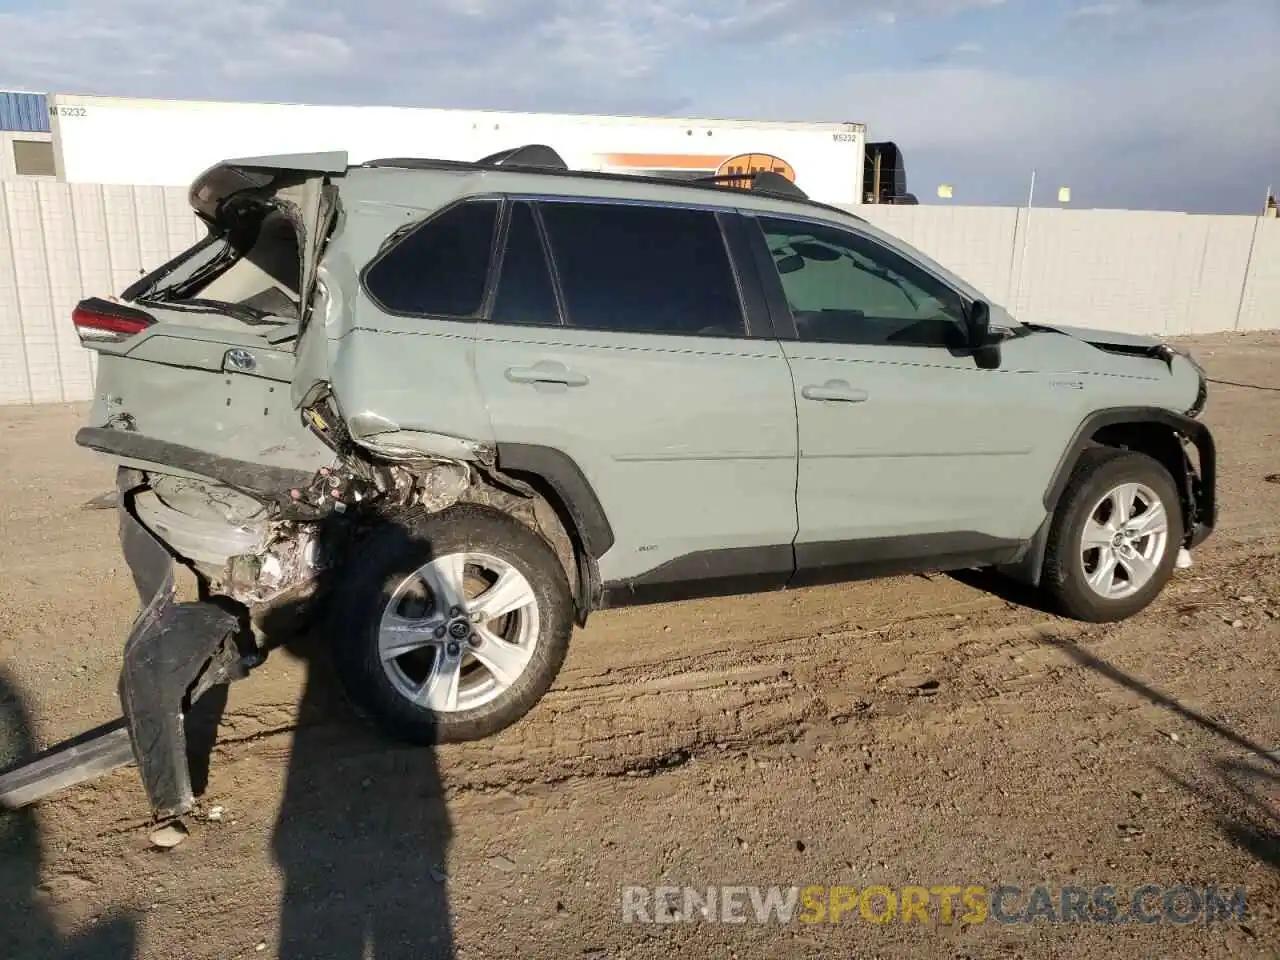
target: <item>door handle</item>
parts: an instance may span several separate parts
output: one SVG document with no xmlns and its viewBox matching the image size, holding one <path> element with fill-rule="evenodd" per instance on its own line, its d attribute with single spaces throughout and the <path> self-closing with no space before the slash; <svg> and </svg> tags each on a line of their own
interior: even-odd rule
<svg viewBox="0 0 1280 960">
<path fill-rule="evenodd" d="M 870 397 L 866 390 L 851 387 L 848 383 L 842 380 L 831 380 L 821 385 L 808 385 L 802 389 L 801 394 L 805 399 L 822 402 L 836 402 L 857 403 L 864 402 Z"/>
<path fill-rule="evenodd" d="M 539 361 L 531 366 L 525 367 L 509 367 L 505 372 L 506 378 L 514 383 L 541 384 L 560 384 L 566 386 L 586 386 L 589 382 L 588 377 L 570 369 L 559 363 L 550 361 Z"/>
</svg>

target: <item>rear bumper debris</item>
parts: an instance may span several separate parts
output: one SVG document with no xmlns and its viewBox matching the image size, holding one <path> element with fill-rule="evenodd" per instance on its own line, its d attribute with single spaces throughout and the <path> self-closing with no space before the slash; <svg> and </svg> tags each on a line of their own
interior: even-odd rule
<svg viewBox="0 0 1280 960">
<path fill-rule="evenodd" d="M 126 642 L 118 688 L 124 718 L 57 745 L 38 756 L 0 773 L 0 810 L 24 807 L 60 790 L 84 782 L 135 761 L 155 819 L 163 821 L 184 815 L 194 806 L 186 730 L 186 710 L 213 687 L 243 678 L 262 659 L 258 650 L 242 651 L 243 618 L 230 610 L 209 602 L 176 603 L 173 556 L 132 512 L 132 492 L 142 484 L 141 473 L 122 467 L 117 474 L 120 540 L 142 604 Z"/>
<path fill-rule="evenodd" d="M 129 491 L 138 485 L 138 473 L 122 467 L 118 473 L 120 540 L 142 604 L 126 643 L 118 690 L 134 755 L 155 819 L 167 819 L 187 813 L 195 805 L 188 762 L 184 711 L 188 706 L 192 689 L 208 689 L 201 681 L 217 663 L 219 653 L 233 648 L 242 623 L 234 613 L 208 602 L 180 603 L 175 600 L 174 560 L 164 545 L 139 522 L 131 511 Z"/>
<path fill-rule="evenodd" d="M 0 774 L 0 810 L 16 810 L 34 803 L 51 794 L 93 779 L 133 762 L 131 743 L 123 721 L 118 720 L 56 745 L 43 753 Z"/>
</svg>

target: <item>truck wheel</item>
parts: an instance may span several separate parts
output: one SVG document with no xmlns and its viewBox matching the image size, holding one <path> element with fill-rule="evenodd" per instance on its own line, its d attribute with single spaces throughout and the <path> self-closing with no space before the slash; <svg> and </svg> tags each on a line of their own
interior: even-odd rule
<svg viewBox="0 0 1280 960">
<path fill-rule="evenodd" d="M 1097 447 L 1083 453 L 1053 519 L 1047 544 L 1042 583 L 1053 601 L 1068 616 L 1088 622 L 1113 622 L 1131 617 L 1149 605 L 1170 579 L 1183 538 L 1183 521 L 1180 500 L 1170 473 L 1157 461 L 1145 454 Z"/>
<path fill-rule="evenodd" d="M 528 526 L 492 508 L 464 503 L 434 515 L 414 514 L 371 533 L 343 565 L 332 607 L 334 657 L 342 683 L 353 703 L 391 736 L 415 744 L 468 741 L 489 736 L 521 719 L 548 690 L 564 661 L 573 626 L 573 601 L 563 568 L 552 547 Z"/>
</svg>

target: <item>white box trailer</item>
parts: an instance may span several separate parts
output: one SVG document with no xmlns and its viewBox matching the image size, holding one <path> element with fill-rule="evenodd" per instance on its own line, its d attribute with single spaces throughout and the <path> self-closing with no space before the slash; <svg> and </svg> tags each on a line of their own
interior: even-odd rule
<svg viewBox="0 0 1280 960">
<path fill-rule="evenodd" d="M 573 169 L 681 177 L 770 168 L 790 178 L 814 200 L 843 205 L 863 203 L 866 128 L 860 123 L 787 122 L 546 114 L 416 108 L 126 99 L 54 94 L 49 100 L 58 179 L 69 182 L 186 186 L 211 165 L 232 157 L 345 150 L 354 164 L 387 157 L 420 157 L 472 161 L 509 148 L 536 143 L 552 146 Z"/>
</svg>

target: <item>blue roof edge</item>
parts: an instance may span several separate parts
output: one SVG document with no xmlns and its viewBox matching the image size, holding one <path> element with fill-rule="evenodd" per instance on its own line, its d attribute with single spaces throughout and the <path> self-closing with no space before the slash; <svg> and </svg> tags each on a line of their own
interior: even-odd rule
<svg viewBox="0 0 1280 960">
<path fill-rule="evenodd" d="M 47 95 L 38 93 L 12 92 L 0 91 L 0 131 L 36 133 L 50 133 L 51 129 Z"/>
</svg>

